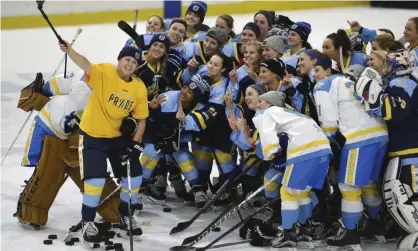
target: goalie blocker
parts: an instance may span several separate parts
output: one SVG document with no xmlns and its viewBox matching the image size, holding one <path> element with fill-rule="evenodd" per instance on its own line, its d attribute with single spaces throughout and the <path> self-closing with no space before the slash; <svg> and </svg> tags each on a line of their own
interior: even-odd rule
<svg viewBox="0 0 418 251">
<path fill-rule="evenodd" d="M 385 174 L 383 187 L 384 191 L 384 199 L 390 213 L 394 219 L 408 234 L 401 239 L 398 244 L 398 250 L 418 250 L 418 209 L 417 178 L 418 158 L 403 158 L 397 157 L 391 159 L 388 164 Z"/>
<path fill-rule="evenodd" d="M 18 203 L 16 216 L 22 224 L 29 225 L 34 228 L 45 226 L 48 219 L 48 212 L 59 190 L 65 181 L 65 173 L 71 178 L 82 193 L 84 188 L 80 176 L 80 169 L 78 168 L 78 151 L 73 147 L 78 145 L 77 134 L 70 138 L 71 146 L 68 142 L 53 136 L 45 136 L 43 144 L 42 153 L 36 169 L 22 193 L 20 195 Z M 98 212 L 107 222 L 119 222 L 119 191 L 114 194 L 104 203 L 98 208 Z M 109 176 L 107 176 L 102 195 L 100 200 L 104 199 L 118 187 L 115 183 Z M 65 163 L 71 163 L 71 167 Z"/>
</svg>

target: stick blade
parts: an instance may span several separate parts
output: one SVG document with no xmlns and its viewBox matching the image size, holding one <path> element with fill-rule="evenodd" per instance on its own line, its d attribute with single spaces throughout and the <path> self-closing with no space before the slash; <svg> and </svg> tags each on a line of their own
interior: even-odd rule
<svg viewBox="0 0 418 251">
<path fill-rule="evenodd" d="M 191 243 L 197 240 L 199 236 L 199 234 L 196 235 L 188 237 L 183 240 L 182 245 L 186 245 Z"/>
<path fill-rule="evenodd" d="M 168 250 L 173 251 L 196 251 L 196 248 L 191 246 L 175 246 L 173 247 L 172 247 Z"/>
<path fill-rule="evenodd" d="M 183 231 L 191 225 L 190 221 L 186 221 L 188 222 L 181 222 L 175 227 L 171 230 L 170 235 L 172 235 Z"/>
</svg>

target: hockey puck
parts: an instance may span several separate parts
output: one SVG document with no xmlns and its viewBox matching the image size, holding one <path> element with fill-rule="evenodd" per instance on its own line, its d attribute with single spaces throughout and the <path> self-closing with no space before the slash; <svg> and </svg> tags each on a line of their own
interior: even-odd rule
<svg viewBox="0 0 418 251">
<path fill-rule="evenodd" d="M 73 246 L 74 244 L 74 242 L 70 240 L 71 241 L 66 241 L 65 244 L 67 246 Z"/>
<path fill-rule="evenodd" d="M 168 207 L 164 207 L 163 210 L 163 212 L 171 212 L 172 210 L 172 209 Z"/>
<path fill-rule="evenodd" d="M 122 238 L 122 235 L 119 233 L 117 233 L 116 236 L 120 238 Z"/>
<path fill-rule="evenodd" d="M 48 235 L 48 239 L 50 240 L 54 240 L 57 239 L 57 235 L 51 234 L 52 235 Z"/>
<path fill-rule="evenodd" d="M 51 245 L 53 243 L 52 240 L 47 239 L 49 240 L 45 240 L 44 239 L 43 244 L 47 245 Z"/>
<path fill-rule="evenodd" d="M 98 243 L 94 243 L 93 246 L 93 248 L 100 248 L 100 244 Z"/>
<path fill-rule="evenodd" d="M 113 245 L 113 242 L 109 240 L 107 240 L 106 242 L 105 240 L 105 245 Z"/>
<path fill-rule="evenodd" d="M 216 227 L 211 231 L 216 232 L 220 232 L 221 231 L 220 227 Z"/>
<path fill-rule="evenodd" d="M 113 245 L 115 249 L 122 249 L 123 247 L 124 246 L 120 243 L 114 243 Z"/>
<path fill-rule="evenodd" d="M 114 228 L 120 228 L 120 224 L 116 223 L 111 226 Z"/>
<path fill-rule="evenodd" d="M 115 249 L 113 245 L 109 245 L 105 247 L 105 250 L 111 250 Z"/>
<path fill-rule="evenodd" d="M 110 235 L 115 235 L 116 234 L 115 231 L 108 231 L 107 234 Z"/>
<path fill-rule="evenodd" d="M 74 243 L 79 242 L 80 241 L 78 237 L 74 237 L 70 239 L 72 240 L 71 241 Z"/>
</svg>

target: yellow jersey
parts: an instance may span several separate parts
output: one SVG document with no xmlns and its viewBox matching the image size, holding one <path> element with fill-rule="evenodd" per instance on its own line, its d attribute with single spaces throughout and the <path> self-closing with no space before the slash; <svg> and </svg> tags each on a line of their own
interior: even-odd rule
<svg viewBox="0 0 418 251">
<path fill-rule="evenodd" d="M 103 138 L 113 138 L 121 136 L 120 127 L 123 119 L 130 115 L 136 119 L 144 119 L 148 117 L 149 113 L 148 109 L 147 90 L 143 82 L 139 79 L 133 76 L 131 81 L 127 82 L 119 77 L 116 66 L 107 62 L 102 64 L 92 64 L 92 70 L 90 76 L 85 73 L 85 82 L 91 87 L 92 91 L 81 121 L 80 129 L 92 137 Z"/>
</svg>

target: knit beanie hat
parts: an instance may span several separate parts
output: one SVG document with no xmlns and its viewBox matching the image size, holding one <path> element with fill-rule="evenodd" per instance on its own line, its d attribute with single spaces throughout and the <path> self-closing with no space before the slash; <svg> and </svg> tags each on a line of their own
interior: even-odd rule
<svg viewBox="0 0 418 251">
<path fill-rule="evenodd" d="M 303 41 L 307 41 L 310 33 L 311 33 L 311 26 L 309 23 L 305 22 L 295 22 L 290 28 L 290 30 L 297 32 L 300 36 Z"/>
<path fill-rule="evenodd" d="M 270 36 L 265 39 L 262 44 L 262 47 L 268 47 L 280 53 L 280 54 L 284 54 L 286 38 L 281 36 L 273 35 L 274 36 Z"/>
<path fill-rule="evenodd" d="M 297 71 L 296 70 L 299 56 L 288 56 L 286 57 L 282 57 L 283 61 L 286 65 L 286 71 L 290 74 L 294 75 L 295 76 L 297 75 Z"/>
<path fill-rule="evenodd" d="M 274 91 L 270 91 L 268 92 L 263 94 L 258 98 L 265 101 L 272 106 L 284 107 L 285 106 L 285 102 L 286 96 L 283 92 Z"/>
<path fill-rule="evenodd" d="M 186 14 L 190 12 L 192 12 L 196 14 L 200 17 L 200 23 L 203 23 L 207 10 L 207 5 L 205 2 L 201 1 L 192 1 L 190 5 L 187 10 Z"/>
<path fill-rule="evenodd" d="M 281 78 L 282 78 L 285 76 L 286 72 L 286 65 L 281 59 L 277 59 L 273 58 L 274 59 L 268 59 L 264 61 L 260 64 L 260 67 L 265 67 L 271 71 L 272 72 L 276 74 Z"/>
<path fill-rule="evenodd" d="M 210 90 L 210 86 L 211 80 L 209 76 L 202 76 L 199 74 L 195 74 L 191 79 L 190 83 L 186 84 L 186 86 L 187 86 L 192 90 L 194 98 L 198 103 L 204 104 L 208 102 L 209 98 Z"/>
<path fill-rule="evenodd" d="M 161 34 L 157 34 L 153 35 L 153 36 L 149 44 L 150 48 L 152 44 L 156 42 L 160 42 L 163 43 L 167 51 L 170 49 L 171 43 L 169 37 L 165 34 L 159 33 Z"/>
<path fill-rule="evenodd" d="M 275 12 L 273 11 L 272 11 L 261 10 L 256 13 L 255 12 L 254 19 L 255 21 L 255 17 L 259 14 L 261 14 L 265 16 L 268 22 L 269 27 L 271 28 L 272 26 L 273 20 L 275 16 Z"/>
<path fill-rule="evenodd" d="M 253 22 L 250 22 L 246 24 L 243 29 L 244 30 L 248 29 L 253 31 L 256 35 L 256 37 L 259 37 L 261 33 L 260 29 L 257 24 Z"/>
<path fill-rule="evenodd" d="M 210 37 L 214 39 L 218 42 L 219 45 L 224 45 L 227 41 L 228 38 L 226 34 L 218 27 L 212 27 L 207 31 L 206 36 Z"/>
<path fill-rule="evenodd" d="M 254 84 L 249 85 L 247 88 L 250 87 L 257 91 L 258 94 L 261 95 L 265 93 L 265 91 L 260 85 Z"/>
<path fill-rule="evenodd" d="M 124 47 L 123 47 L 118 56 L 117 59 L 118 60 L 122 58 L 127 56 L 135 58 L 137 60 L 138 64 L 140 64 L 141 54 L 140 50 L 138 48 L 131 46 L 126 46 Z"/>
</svg>

